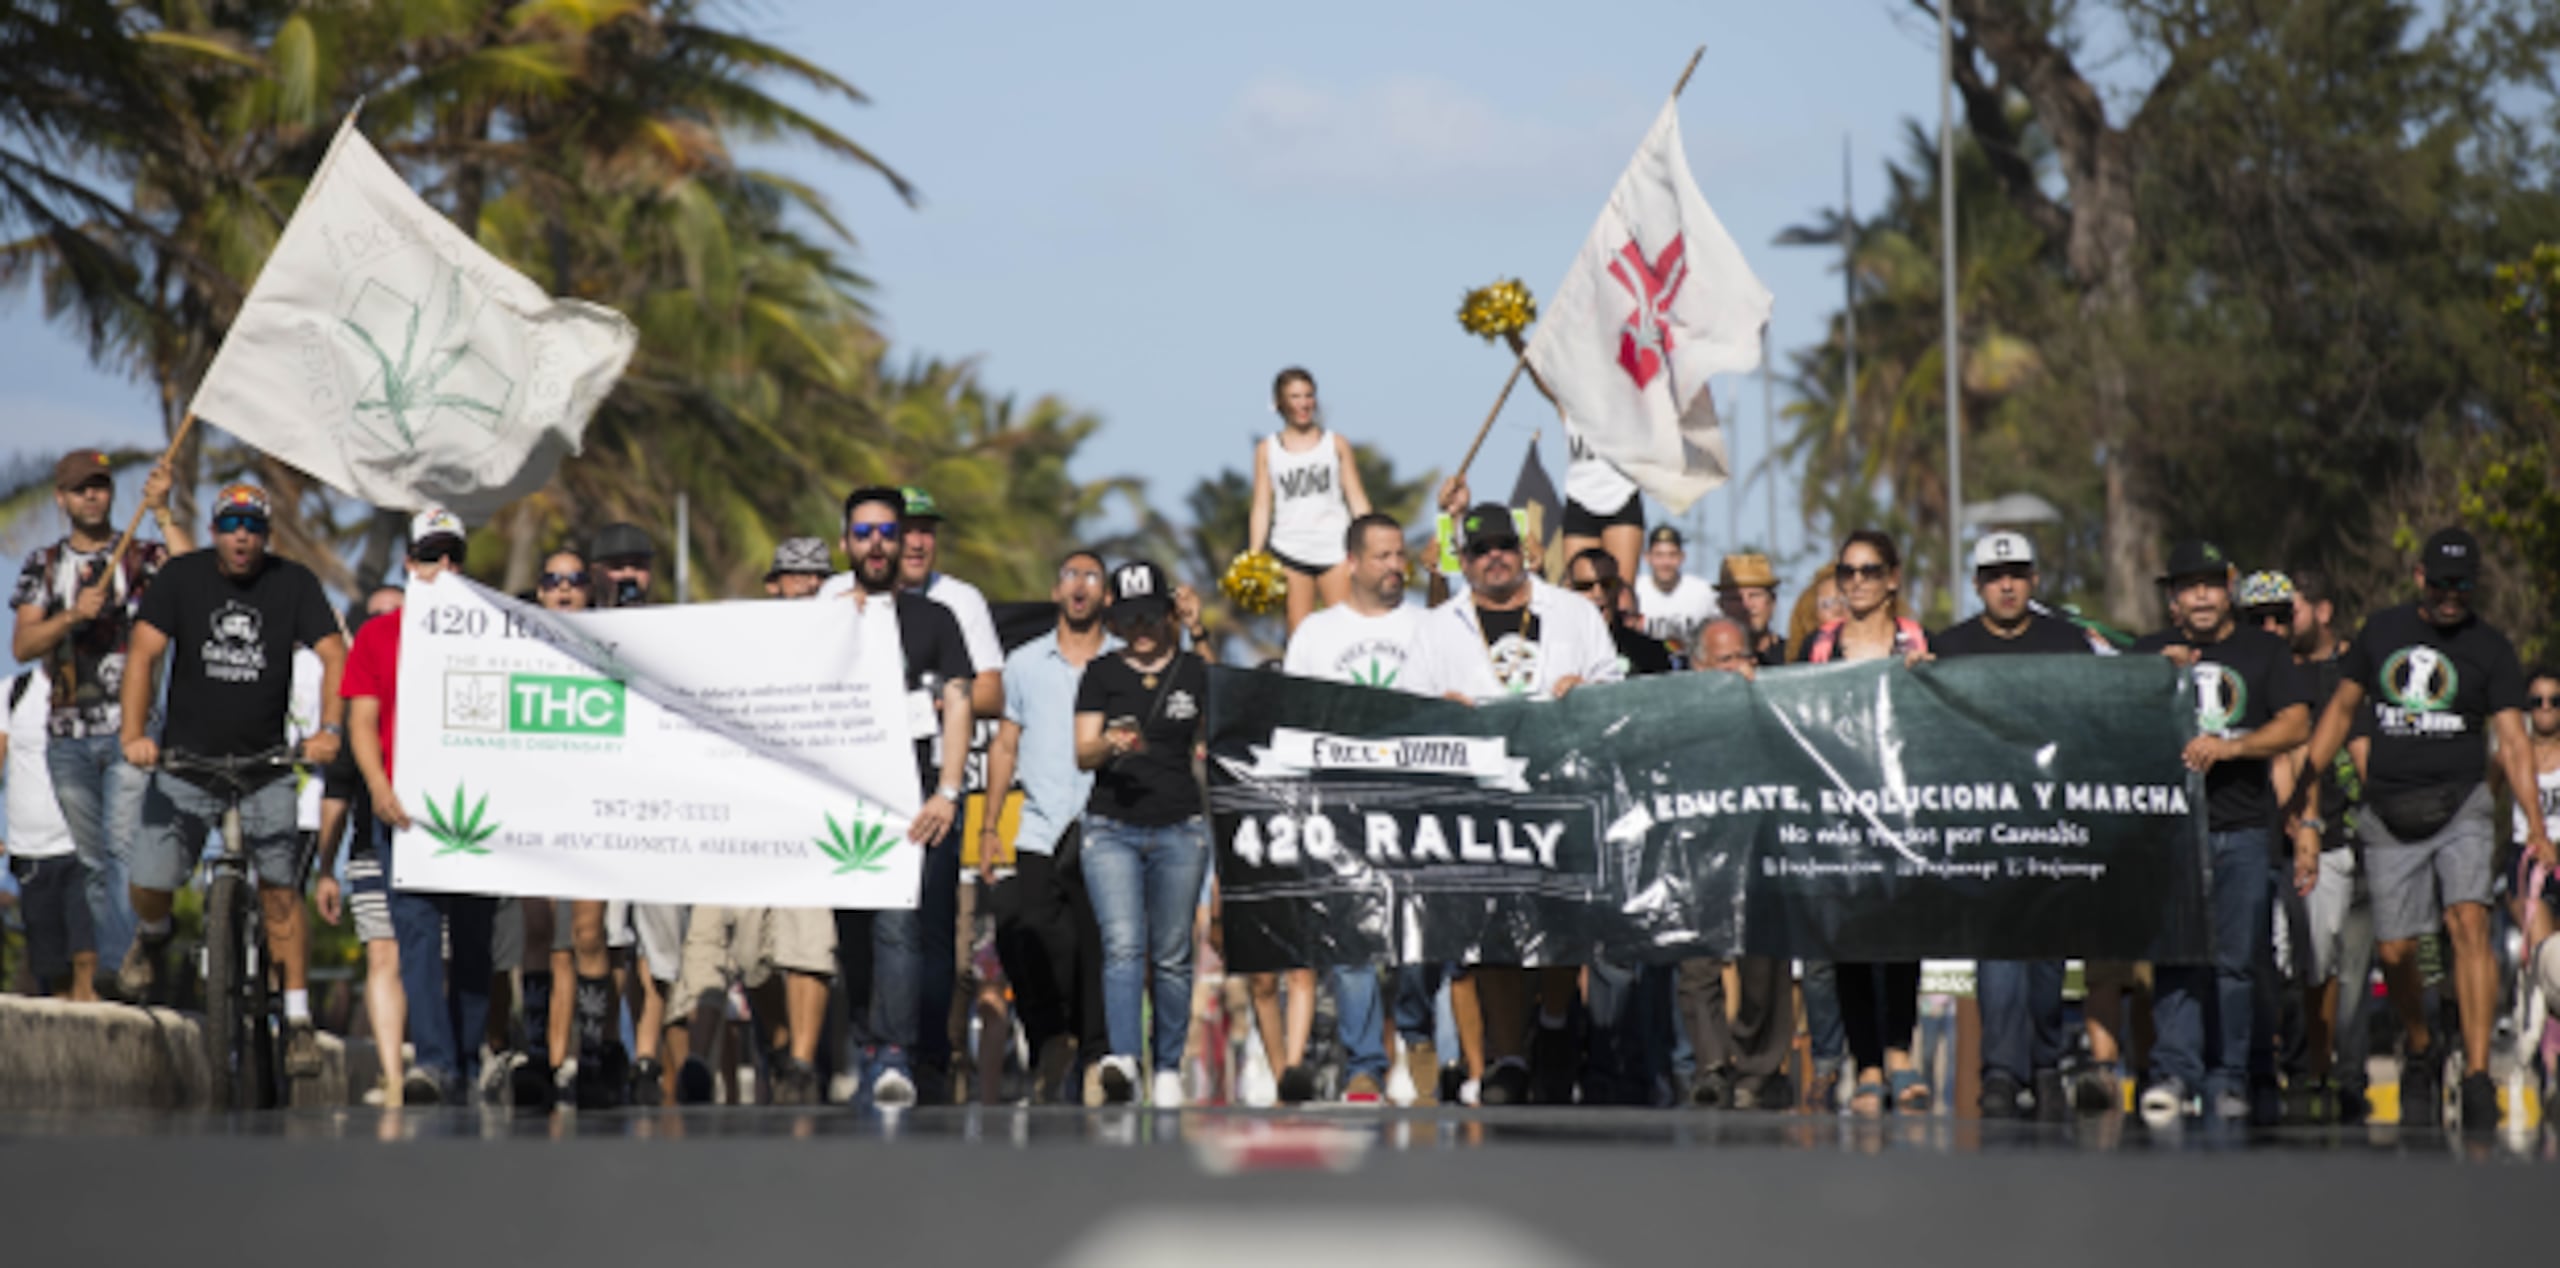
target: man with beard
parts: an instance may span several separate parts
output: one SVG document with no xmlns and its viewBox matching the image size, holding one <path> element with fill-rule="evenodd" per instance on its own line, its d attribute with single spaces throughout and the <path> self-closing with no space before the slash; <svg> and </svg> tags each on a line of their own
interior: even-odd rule
<svg viewBox="0 0 2560 1268">
<path fill-rule="evenodd" d="M 2366 1088 L 2368 982 L 2375 950 L 2370 894 L 2349 825 L 2361 808 L 2363 787 L 2359 771 L 2371 745 L 2367 727 L 2359 726 L 2344 749 L 2317 776 L 2325 821 L 2319 833 L 2319 869 L 2310 893 L 2299 900 L 2304 916 L 2297 963 L 2305 990 L 2300 1094 L 2288 1080 L 2288 1117 L 2312 1121 L 2362 1122 L 2369 1111 Z M 2290 573 L 2290 618 L 2284 621 L 2297 662 L 2313 677 L 2316 718 L 2341 683 L 2346 640 L 2337 632 L 2333 587 L 2324 571 L 2303 567 Z M 2293 755 L 2297 788 L 2303 787 L 2309 771 L 2307 745 Z M 2299 841 L 2301 806 L 2297 801 L 2285 835 L 2288 841 Z M 2271 606 L 2259 614 L 2272 630 L 2276 614 Z"/>
<path fill-rule="evenodd" d="M 1622 676 L 1630 677 L 1673 672 L 1679 666 L 1670 643 L 1649 633 L 1651 623 L 1642 618 L 1640 602 L 1618 573 L 1616 560 L 1603 549 L 1595 547 L 1580 552 L 1567 561 L 1566 587 L 1592 602 L 1608 624 L 1619 655 Z M 1695 637 L 1694 625 L 1680 635 L 1684 641 Z"/>
<path fill-rule="evenodd" d="M 1522 540 L 1508 507 L 1481 503 L 1465 512 L 1459 523 L 1467 596 L 1434 609 L 1419 620 L 1407 669 L 1409 691 L 1469 703 L 1557 699 L 1580 685 L 1619 681 L 1621 672 L 1609 624 L 1595 607 L 1534 579 L 1523 564 Z M 1541 1101 L 1568 1104 L 1576 1077 L 1569 1025 L 1578 974 L 1570 965 L 1532 971 L 1515 966 L 1482 966 L 1475 970 L 1483 1010 L 1488 1068 L 1481 1095 L 1486 1106 L 1521 1105 L 1530 1100 L 1533 1067 L 1530 1040 L 1532 991 L 1538 996 L 1534 1071 Z"/>
<path fill-rule="evenodd" d="M 2531 789 L 2539 783 L 2523 719 L 2528 685 L 2511 642 L 2472 609 L 2480 571 L 2479 546 L 2466 530 L 2448 527 L 2427 539 L 2416 572 L 2420 600 L 2373 614 L 2342 656 L 2341 681 L 2310 744 L 2309 765 L 2317 771 L 2335 760 L 2369 700 L 2373 733 L 2366 783 L 2366 811 L 2358 817 L 2384 974 L 2408 1037 L 2401 1064 L 2401 1121 L 2430 1127 L 2440 1122 L 2443 1048 L 2422 1007 L 2415 940 L 2441 926 L 2449 933 L 2466 1065 L 2459 1101 L 2465 1130 L 2494 1129 L 2500 1116 L 2487 1062 L 2500 983 L 2488 936 L 2495 836 L 2486 781 L 2492 736 L 2510 788 Z M 2318 872 L 2324 798 L 2316 786 L 2310 791 L 2295 848 L 2296 885 L 2309 889 Z M 2537 801 L 2519 797 L 2524 850 L 2547 867 L 2554 863 L 2552 844 Z"/>
<path fill-rule="evenodd" d="M 121 974 L 128 997 L 142 998 L 166 972 L 162 952 L 173 937 L 173 892 L 192 876 L 209 835 L 225 815 L 228 790 L 198 782 L 184 771 L 159 770 L 163 744 L 144 734 L 159 658 L 171 652 L 165 745 L 171 755 L 217 762 L 274 754 L 284 737 L 295 646 L 310 647 L 324 663 L 322 728 L 303 744 L 299 759 L 324 766 L 335 757 L 345 733 L 345 702 L 338 698 L 347 645 L 337 617 L 309 568 L 268 554 L 270 504 L 261 489 L 236 483 L 223 489 L 213 504 L 213 547 L 172 560 L 149 591 L 135 619 L 122 691 L 121 736 L 125 761 L 154 772 L 145 794 L 129 884 L 138 930 Z M 268 952 L 284 979 L 284 1070 L 291 1080 L 309 1080 L 321 1074 L 321 1055 L 309 1005 L 301 875 L 304 862 L 290 768 L 279 768 L 238 800 L 243 847 L 255 869 Z"/>
<path fill-rule="evenodd" d="M 1051 596 L 1059 611 L 1056 629 L 1016 649 L 1005 661 L 1003 715 L 988 749 L 986 808 L 979 847 L 981 883 L 992 885 L 998 952 L 1034 1057 L 1035 1103 L 1077 1103 L 1069 1076 L 1080 1060 L 1095 1064 L 1109 1051 L 1100 995 L 1100 937 L 1081 873 L 1080 815 L 1090 796 L 1093 774 L 1077 767 L 1074 752 L 1074 700 L 1087 664 L 1118 646 L 1102 625 L 1105 561 L 1092 550 L 1075 550 L 1060 560 Z M 995 883 L 995 861 L 1003 846 L 1000 822 L 1005 801 L 1017 785 L 1024 794 L 1013 842 L 1015 869 L 1011 879 Z"/>
<path fill-rule="evenodd" d="M 1704 579 L 1685 573 L 1685 539 L 1676 527 L 1666 524 L 1653 528 L 1645 555 L 1646 571 L 1632 586 L 1642 617 L 1642 633 L 1682 655 L 1693 645 L 1698 627 L 1715 614 L 1716 599 Z M 1618 576 L 1615 556 L 1609 556 L 1610 575 Z"/>
<path fill-rule="evenodd" d="M 912 1056 L 927 1021 L 940 1033 L 948 1008 L 927 1012 L 922 995 L 937 945 L 926 936 L 932 921 L 940 920 L 946 936 L 956 922 L 958 868 L 956 830 L 972 726 L 972 661 L 958 622 L 947 607 L 899 584 L 906 498 L 899 489 L 869 485 L 855 490 L 846 498 L 844 549 L 853 562 L 854 586 L 838 596 L 863 611 L 873 602 L 892 602 L 900 642 L 919 783 L 925 795 L 909 830 L 909 840 L 926 850 L 917 907 L 871 913 L 869 944 L 872 954 L 865 1080 L 873 1105 L 894 1109 L 916 1104 L 918 1095 Z M 838 954 L 858 932 L 858 922 L 838 912 Z M 957 975 L 947 935 L 939 944 L 942 971 Z"/>
<path fill-rule="evenodd" d="M 2158 652 L 2192 675 L 2199 733 L 2181 752 L 2187 767 L 2204 775 L 2212 871 L 2213 963 L 2209 966 L 2159 966 L 2155 971 L 2153 1082 L 2141 1095 L 2140 1112 L 2153 1127 L 2174 1126 L 2187 1111 L 2189 1096 L 2202 1087 L 2204 1113 L 2224 1120 L 2250 1117 L 2255 1093 L 2273 1090 L 2272 1048 L 2252 1025 L 2257 948 L 2271 944 L 2275 834 L 2279 808 L 2291 798 L 2291 766 L 2271 761 L 2300 744 L 2309 729 L 2310 689 L 2284 640 L 2237 622 L 2232 601 L 2235 570 L 2217 546 L 2190 540 L 2173 549 L 2162 583 L 2171 604 L 2173 626 L 2134 643 L 2134 652 Z"/>
<path fill-rule="evenodd" d="M 67 536 L 28 554 L 14 594 L 13 654 L 18 661 L 40 663 L 48 679 L 45 764 L 82 868 L 98 963 L 118 966 L 132 942 L 134 918 L 127 893 L 127 872 L 148 774 L 124 761 L 120 750 L 120 687 L 135 616 L 151 583 L 168 560 L 195 549 L 191 534 L 166 509 L 172 477 L 166 465 L 154 467 L 142 486 L 143 503 L 157 519 L 165 544 L 136 538 L 110 568 L 115 541 L 113 469 L 105 452 L 82 448 L 59 459 L 53 471 L 54 498 L 70 525 Z"/>
<path fill-rule="evenodd" d="M 1757 553 L 1741 553 L 1724 556 L 1715 590 L 1720 613 L 1744 625 L 1750 632 L 1755 660 L 1763 667 L 1777 667 L 1786 664 L 1787 648 L 1785 639 L 1773 628 L 1779 582 L 1768 556 Z"/>
<path fill-rule="evenodd" d="M 1983 961 L 1977 965 L 1977 993 L 1981 1016 L 1983 1068 L 1979 1108 L 1986 1120 L 2023 1117 L 2030 1093 L 2037 1118 L 2058 1118 L 2066 1101 L 2059 1065 L 2063 1041 L 2063 961 L 2055 959 L 2036 961 Z M 1984 612 L 1930 638 L 1939 659 L 2008 654 L 2091 654 L 2092 648 L 2077 625 L 2036 612 L 2034 601 L 2040 579 L 2032 543 L 2021 534 L 2003 531 L 1984 536 L 1972 551 L 1975 588 Z M 2093 1093 L 2088 1108 L 2106 1107 Z"/>
</svg>

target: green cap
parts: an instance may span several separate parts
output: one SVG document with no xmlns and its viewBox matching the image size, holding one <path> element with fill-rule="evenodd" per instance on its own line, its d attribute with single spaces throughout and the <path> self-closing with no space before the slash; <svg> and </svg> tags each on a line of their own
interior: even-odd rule
<svg viewBox="0 0 2560 1268">
<path fill-rule="evenodd" d="M 942 520 L 935 500 L 929 492 L 917 486 L 904 486 L 901 491 L 903 502 L 903 515 L 907 520 L 919 519 Z"/>
</svg>

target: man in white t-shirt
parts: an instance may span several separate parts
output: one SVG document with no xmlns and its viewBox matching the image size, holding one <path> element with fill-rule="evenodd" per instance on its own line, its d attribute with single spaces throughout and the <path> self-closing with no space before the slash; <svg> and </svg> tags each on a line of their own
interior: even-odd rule
<svg viewBox="0 0 2560 1268">
<path fill-rule="evenodd" d="M 1676 527 L 1663 523 L 1651 532 L 1646 555 L 1647 569 L 1635 586 L 1645 636 L 1664 642 L 1675 656 L 1685 657 L 1693 645 L 1697 629 L 1716 615 L 1716 594 L 1703 578 L 1685 573 L 1685 539 Z"/>
<path fill-rule="evenodd" d="M 0 849 L 17 884 L 31 975 L 39 992 L 84 1002 L 96 1001 L 94 924 L 86 893 L 88 872 L 78 856 L 73 835 L 58 802 L 47 763 L 50 678 L 44 672 L 34 671 L 19 674 L 8 686 L 7 728 L 0 736 L 0 777 L 4 779 L 8 835 Z"/>
<path fill-rule="evenodd" d="M 1408 653 L 1422 610 L 1404 605 L 1407 552 L 1402 525 L 1390 515 L 1373 511 L 1354 520 L 1345 531 L 1349 591 L 1345 602 L 1307 616 L 1289 639 L 1283 670 L 1291 675 L 1393 690 L 1401 687 Z M 1345 1103 L 1378 1105 L 1388 1085 L 1388 1059 L 1378 969 L 1366 964 L 1331 966 L 1339 1011 L 1339 1029 L 1346 1055 Z M 1287 1028 L 1302 1049 L 1272 1063 L 1279 1070 L 1303 1061 L 1303 1037 L 1312 1022 L 1314 977 L 1311 968 L 1291 971 L 1291 1013 L 1304 1010 L 1307 1021 Z M 1430 1044 L 1429 990 L 1424 990 L 1421 1051 L 1408 1050 L 1408 1069 L 1417 1056 L 1428 1062 L 1429 1080 L 1415 1077 L 1415 1091 L 1397 1088 L 1409 1103 L 1423 1086 L 1437 1087 L 1437 1057 Z M 1273 974 L 1255 974 L 1253 984 L 1259 1014 Z M 1407 966 L 1418 975 L 1423 966 Z"/>
<path fill-rule="evenodd" d="M 1405 674 L 1407 691 L 1470 703 L 1557 698 L 1580 686 L 1621 681 L 1623 670 L 1609 625 L 1597 607 L 1571 592 L 1540 582 L 1526 571 L 1515 521 L 1507 507 L 1485 503 L 1469 509 L 1459 521 L 1468 595 L 1431 610 L 1419 620 Z M 1473 971 L 1484 1018 L 1487 1071 L 1480 1096 L 1487 1107 L 1529 1104 L 1533 1079 L 1541 1102 L 1568 1105 L 1579 1072 L 1567 1026 L 1579 973 L 1569 965 L 1531 971 L 1512 966 L 1483 965 Z M 1540 999 L 1534 1054 L 1520 1051 L 1527 1032 L 1533 981 Z"/>
</svg>

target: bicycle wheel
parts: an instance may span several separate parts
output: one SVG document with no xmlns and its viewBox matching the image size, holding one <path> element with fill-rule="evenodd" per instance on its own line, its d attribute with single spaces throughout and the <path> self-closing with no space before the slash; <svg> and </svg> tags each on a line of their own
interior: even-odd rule
<svg viewBox="0 0 2560 1268">
<path fill-rule="evenodd" d="M 223 1110 L 239 1108 L 245 1087 L 243 1055 L 247 1021 L 244 1015 L 244 985 L 248 921 L 252 919 L 246 878 L 228 870 L 217 873 L 207 892 L 205 906 L 205 1008 L 203 1031 L 209 1075 L 209 1104 Z"/>
<path fill-rule="evenodd" d="M 249 896 L 244 945 L 250 949 L 243 981 L 242 1013 L 244 1028 L 241 1063 L 243 1085 L 238 1100 L 239 1108 L 272 1109 L 280 1105 L 277 1017 L 277 998 L 273 987 L 262 913 L 254 897 L 254 886 L 242 886 Z"/>
</svg>

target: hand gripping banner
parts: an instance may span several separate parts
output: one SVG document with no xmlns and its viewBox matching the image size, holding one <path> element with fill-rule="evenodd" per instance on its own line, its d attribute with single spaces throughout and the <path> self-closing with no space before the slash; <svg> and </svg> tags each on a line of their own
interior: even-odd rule
<svg viewBox="0 0 2560 1268">
<path fill-rule="evenodd" d="M 2178 754 L 2194 732 L 2191 686 L 2161 659 L 2016 656 L 1908 667 L 1884 662 L 1765 671 L 1759 680 L 1696 672 L 1576 690 L 1562 700 L 1470 706 L 1259 671 L 1212 671 L 1208 774 L 1228 961 L 1240 969 L 1402 962 L 1561 964 L 1757 954 L 1840 960 L 2091 957 L 2183 963 L 2210 959 L 2204 799 Z"/>
</svg>

